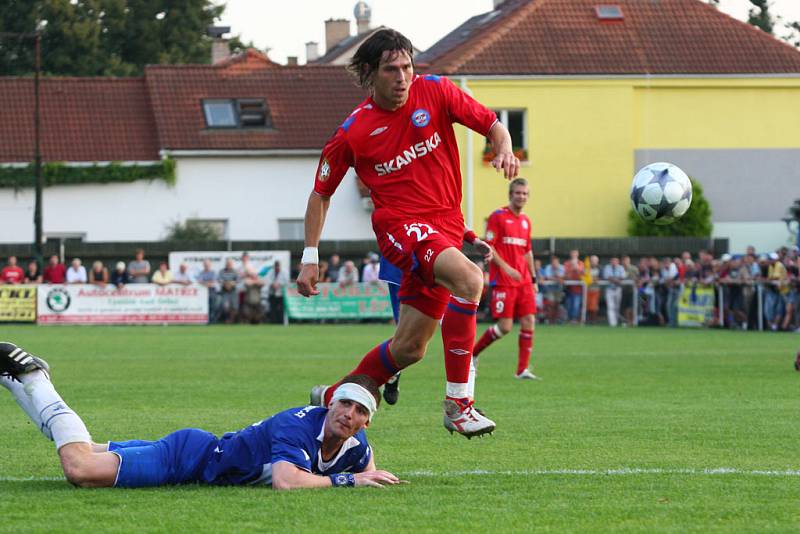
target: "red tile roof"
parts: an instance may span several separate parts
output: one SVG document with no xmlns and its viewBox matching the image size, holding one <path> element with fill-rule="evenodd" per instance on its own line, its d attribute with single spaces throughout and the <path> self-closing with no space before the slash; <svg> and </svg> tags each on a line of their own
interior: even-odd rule
<svg viewBox="0 0 800 534">
<path fill-rule="evenodd" d="M 334 130 L 364 97 L 364 93 L 354 85 L 354 81 L 342 66 L 276 66 L 272 64 L 246 70 L 240 66 L 235 69 L 216 66 L 155 66 L 147 68 L 145 76 L 156 122 L 160 144 L 163 148 L 186 150 L 227 149 L 321 149 Z M 201 101 L 210 98 L 265 98 L 274 124 L 272 129 L 241 129 L 215 130 L 206 128 Z"/>
<path fill-rule="evenodd" d="M 446 36 L 417 58 L 428 70 L 445 74 L 537 74 L 543 75 L 616 74 L 713 74 L 800 73 L 800 52 L 757 29 L 726 15 L 700 0 L 507 0 L 494 11 L 471 18 Z M 598 20 L 595 7 L 602 4 L 620 5 L 624 20 Z"/>
<path fill-rule="evenodd" d="M 40 90 L 41 130 L 41 148 L 44 161 L 153 161 L 159 159 L 155 125 L 143 78 L 68 78 L 48 77 L 41 79 Z M 25 162 L 34 159 L 34 83 L 32 78 L 0 78 L 0 162 Z"/>
<path fill-rule="evenodd" d="M 41 87 L 42 151 L 44 161 L 151 161 L 160 159 L 159 150 L 294 149 L 320 149 L 336 127 L 365 96 L 342 66 L 284 67 L 272 62 L 261 53 L 252 50 L 214 65 L 149 66 L 143 78 L 43 78 Z M 0 163 L 32 161 L 34 151 L 33 80 L 28 78 L 0 78 Z M 273 124 L 273 129 L 236 129 L 214 130 L 206 128 L 201 101 L 208 98 L 264 98 L 269 108 Z"/>
</svg>

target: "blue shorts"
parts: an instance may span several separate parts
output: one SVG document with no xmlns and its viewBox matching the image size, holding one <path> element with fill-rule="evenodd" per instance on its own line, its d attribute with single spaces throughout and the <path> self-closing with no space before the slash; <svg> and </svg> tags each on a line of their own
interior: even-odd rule
<svg viewBox="0 0 800 534">
<path fill-rule="evenodd" d="M 183 429 L 170 434 L 157 441 L 145 441 L 137 440 L 121 442 L 109 442 L 109 451 L 120 457 L 120 465 L 115 486 L 128 488 L 173 485 L 203 481 L 203 471 L 219 442 L 215 435 L 199 429 Z"/>
</svg>

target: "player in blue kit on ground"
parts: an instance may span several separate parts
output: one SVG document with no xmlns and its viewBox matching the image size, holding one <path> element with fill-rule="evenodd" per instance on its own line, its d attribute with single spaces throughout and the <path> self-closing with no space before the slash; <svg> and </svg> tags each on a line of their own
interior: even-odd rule
<svg viewBox="0 0 800 534">
<path fill-rule="evenodd" d="M 377 385 L 367 376 L 352 376 L 337 389 L 329 408 L 310 406 L 293 408 L 276 414 L 237 432 L 228 433 L 220 438 L 200 429 L 182 429 L 156 441 L 124 441 L 101 444 L 93 442 L 85 425 L 78 415 L 68 407 L 51 383 L 47 363 L 13 344 L 2 342 L 0 346 L 0 383 L 10 391 L 19 405 L 47 438 L 54 441 L 67 480 L 79 487 L 147 487 L 193 483 L 216 485 L 270 485 L 276 489 L 286 489 L 343 486 L 380 486 L 400 483 L 399 479 L 387 471 L 376 470 L 373 453 L 364 431 L 377 409 L 380 399 Z"/>
</svg>

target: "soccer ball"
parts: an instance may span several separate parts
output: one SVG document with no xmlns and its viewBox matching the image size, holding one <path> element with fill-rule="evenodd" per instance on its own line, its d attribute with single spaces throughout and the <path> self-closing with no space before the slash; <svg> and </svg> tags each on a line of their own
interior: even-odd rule
<svg viewBox="0 0 800 534">
<path fill-rule="evenodd" d="M 689 209 L 692 199 L 692 184 L 687 175 L 678 167 L 669 163 L 659 162 L 647 165 L 637 172 L 633 180 L 630 196 L 633 209 L 643 220 L 661 225 L 670 224 L 684 215 Z"/>
</svg>

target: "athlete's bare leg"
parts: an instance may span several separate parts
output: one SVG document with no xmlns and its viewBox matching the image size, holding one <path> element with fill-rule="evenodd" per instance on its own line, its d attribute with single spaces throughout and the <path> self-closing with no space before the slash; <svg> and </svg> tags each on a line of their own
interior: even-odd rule
<svg viewBox="0 0 800 534">
<path fill-rule="evenodd" d="M 404 368 L 421 360 L 427 350 L 427 346 L 435 331 L 438 324 L 437 320 L 408 305 L 400 304 L 400 319 L 390 346 L 391 353 L 400 368 Z"/>
</svg>

